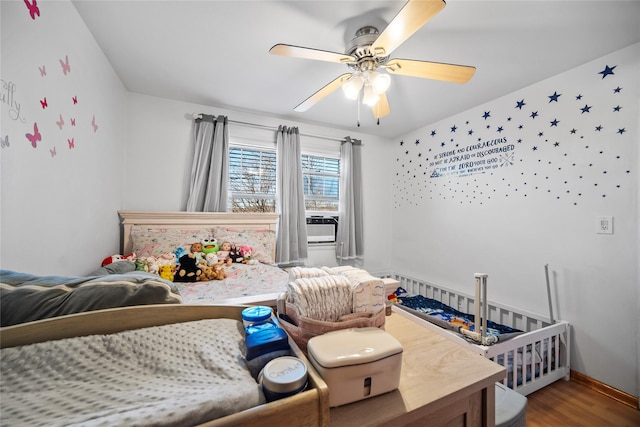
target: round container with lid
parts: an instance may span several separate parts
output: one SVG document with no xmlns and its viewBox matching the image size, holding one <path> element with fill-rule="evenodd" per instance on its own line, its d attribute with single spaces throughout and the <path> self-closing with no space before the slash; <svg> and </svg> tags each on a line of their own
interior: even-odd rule
<svg viewBox="0 0 640 427">
<path fill-rule="evenodd" d="M 275 328 L 277 326 L 273 320 L 273 311 L 270 307 L 264 306 L 254 306 L 245 308 L 242 312 L 242 317 L 245 330 L 248 335 L 264 329 Z"/>
<path fill-rule="evenodd" d="M 267 401 L 273 401 L 304 391 L 307 386 L 307 367 L 304 361 L 296 357 L 290 356 L 282 356 L 274 359 L 267 363 L 260 374 L 259 379 L 263 389 Z"/>
</svg>

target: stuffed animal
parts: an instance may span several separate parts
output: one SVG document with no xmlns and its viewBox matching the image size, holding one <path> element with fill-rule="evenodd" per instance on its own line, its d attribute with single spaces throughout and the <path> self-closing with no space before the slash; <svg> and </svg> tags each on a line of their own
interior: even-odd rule
<svg viewBox="0 0 640 427">
<path fill-rule="evenodd" d="M 229 253 L 229 258 L 231 259 L 233 263 L 242 263 L 243 259 L 239 249 L 234 245 L 232 243 Z"/>
<path fill-rule="evenodd" d="M 141 259 L 136 259 L 135 262 L 136 271 L 142 271 L 149 272 L 149 266 L 148 261 L 144 258 L 139 258 Z"/>
<path fill-rule="evenodd" d="M 225 262 L 220 260 L 215 252 L 210 252 L 212 253 L 206 253 L 205 256 L 205 261 L 208 266 L 211 266 L 218 263 L 219 262 L 223 263 Z"/>
<path fill-rule="evenodd" d="M 252 257 L 252 248 L 248 246 L 244 245 L 240 247 L 240 253 L 242 257 L 243 258 L 242 263 L 251 265 L 259 263 L 258 262 L 258 261 L 254 259 L 250 258 Z"/>
<path fill-rule="evenodd" d="M 228 265 L 230 265 L 233 261 L 229 255 L 231 248 L 232 247 L 230 242 L 225 241 L 220 245 L 219 250 L 218 249 L 216 256 L 217 254 L 218 259 L 223 261 Z"/>
<path fill-rule="evenodd" d="M 193 253 L 189 253 L 182 256 L 179 261 L 180 265 L 178 270 L 174 276 L 174 282 L 192 282 L 197 281 L 197 277 L 201 276 L 202 272 L 201 268 L 197 264 L 196 257 Z"/>
<path fill-rule="evenodd" d="M 183 247 L 179 247 L 173 252 L 176 258 L 174 259 L 178 260 L 184 255 L 187 253 Z"/>
<path fill-rule="evenodd" d="M 137 258 L 135 253 L 132 253 L 128 255 L 122 255 L 118 254 L 114 255 L 108 257 L 103 260 L 101 266 L 103 267 L 117 261 L 129 261 L 134 262 L 136 258 Z"/>
<path fill-rule="evenodd" d="M 190 250 L 193 255 L 195 255 L 196 259 L 196 263 L 198 263 L 204 261 L 204 256 L 203 247 L 202 243 L 198 242 L 191 244 Z"/>
<path fill-rule="evenodd" d="M 159 268 L 159 273 L 160 277 L 166 280 L 173 281 L 174 279 L 174 274 L 173 267 L 170 265 L 161 265 Z"/>
<path fill-rule="evenodd" d="M 219 250 L 219 246 L 217 242 L 217 239 L 213 238 L 209 239 L 202 239 L 201 242 L 202 247 L 202 251 L 205 255 L 210 253 L 214 253 L 218 251 Z"/>
<path fill-rule="evenodd" d="M 226 277 L 226 272 L 222 266 L 224 263 L 223 261 L 219 261 L 216 263 L 211 265 L 203 264 L 199 265 L 203 273 L 200 277 L 199 281 L 222 280 Z"/>
</svg>

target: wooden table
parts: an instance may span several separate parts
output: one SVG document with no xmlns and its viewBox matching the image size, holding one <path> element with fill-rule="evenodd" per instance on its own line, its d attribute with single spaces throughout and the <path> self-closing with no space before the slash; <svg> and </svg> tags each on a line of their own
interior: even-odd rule
<svg viewBox="0 0 640 427">
<path fill-rule="evenodd" d="M 399 388 L 395 391 L 331 409 L 330 426 L 358 427 L 388 425 L 399 426 L 495 426 L 495 382 L 503 378 L 505 368 L 452 342 L 394 311 L 386 320 L 385 329 L 403 344 L 402 368 Z"/>
</svg>

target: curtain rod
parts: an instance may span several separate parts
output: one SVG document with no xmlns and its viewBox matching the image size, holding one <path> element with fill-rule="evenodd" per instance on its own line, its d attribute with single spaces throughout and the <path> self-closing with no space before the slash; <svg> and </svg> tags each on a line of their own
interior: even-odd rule
<svg viewBox="0 0 640 427">
<path fill-rule="evenodd" d="M 277 131 L 278 127 L 271 126 L 258 124 L 247 122 L 228 119 L 228 122 L 242 125 L 250 127 L 259 128 L 269 130 Z M 300 135 L 303 136 L 321 139 L 330 140 L 341 142 L 345 142 L 345 138 L 339 138 L 320 135 L 303 133 L 301 131 Z M 196 113 L 192 113 L 191 117 L 193 120 L 202 118 L 202 114 Z"/>
</svg>

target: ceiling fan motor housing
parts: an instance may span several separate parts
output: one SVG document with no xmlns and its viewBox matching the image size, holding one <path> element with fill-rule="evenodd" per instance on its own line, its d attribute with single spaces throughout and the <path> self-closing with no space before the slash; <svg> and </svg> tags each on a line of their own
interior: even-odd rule
<svg viewBox="0 0 640 427">
<path fill-rule="evenodd" d="M 354 38 L 347 44 L 345 53 L 356 58 L 357 62 L 354 64 L 348 64 L 353 70 L 360 71 L 374 70 L 379 66 L 387 62 L 388 56 L 378 56 L 372 51 L 371 46 L 379 36 L 379 32 L 377 28 L 373 26 L 366 26 L 359 29 L 356 33 Z"/>
</svg>

